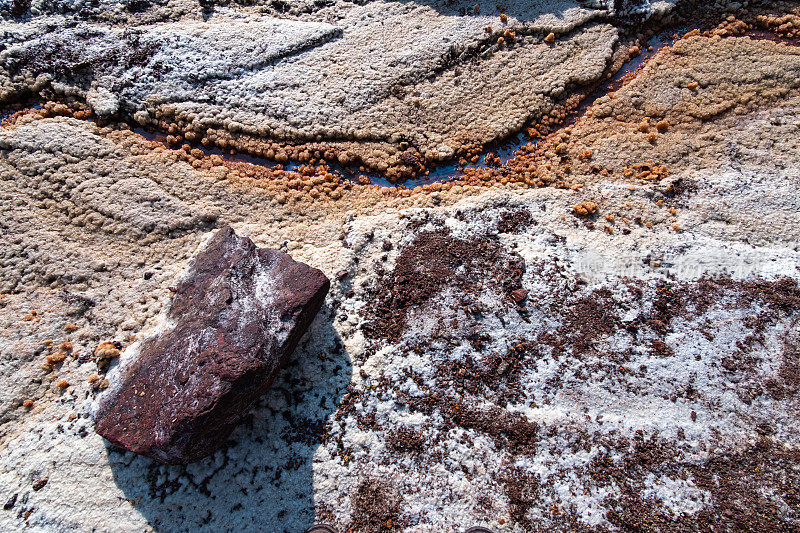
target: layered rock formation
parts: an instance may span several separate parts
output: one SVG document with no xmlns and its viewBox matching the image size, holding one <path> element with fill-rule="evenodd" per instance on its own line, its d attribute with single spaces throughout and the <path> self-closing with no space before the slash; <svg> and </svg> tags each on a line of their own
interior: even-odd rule
<svg viewBox="0 0 800 533">
<path fill-rule="evenodd" d="M 335 524 L 340 530 L 453 531 L 479 523 L 501 533 L 537 530 L 790 531 L 800 527 L 797 488 L 800 483 L 800 440 L 797 434 L 800 229 L 797 55 L 800 15 L 795 2 L 707 9 L 694 28 L 680 28 L 681 36 L 640 43 L 642 63 L 569 123 L 542 125 L 543 137 L 512 154 L 507 164 L 471 167 L 455 181 L 411 189 L 366 186 L 340 179 L 327 168 L 273 169 L 189 147 L 173 150 L 110 122 L 80 120 L 84 109 L 51 103 L 6 119 L 0 131 L 0 200 L 5 216 L 0 223 L 0 504 L 0 529 L 61 531 L 302 530 L 317 520 Z M 325 305 L 289 364 L 220 450 L 192 465 L 166 465 L 109 446 L 92 429 L 90 413 L 100 368 L 112 346 L 125 350 L 157 325 L 173 294 L 169 289 L 214 229 L 225 224 L 322 271 L 333 281 Z M 311 17 L 317 5 L 295 1 L 284 5 L 293 18 Z M 174 10 L 170 3 L 151 6 L 144 15 Z"/>
<path fill-rule="evenodd" d="M 126 11 L 118 6 L 101 6 L 85 18 L 54 9 L 50 16 L 1 22 L 8 46 L 0 54 L 0 102 L 39 92 L 83 99 L 98 116 L 114 115 L 176 135 L 178 139 L 265 154 L 280 161 L 288 155 L 305 162 L 316 150 L 343 164 L 362 164 L 397 177 L 420 171 L 419 163 L 439 162 L 519 131 L 527 121 L 548 115 L 571 88 L 590 88 L 628 49 L 619 42 L 626 26 L 613 16 L 614 9 L 601 3 L 592 8 L 576 0 L 549 0 L 545 2 L 517 2 L 501 10 L 489 2 L 456 7 L 444 1 L 422 4 L 377 1 L 359 5 L 344 1 L 331 3 L 295 20 L 266 16 L 255 10 L 214 9 L 204 13 L 160 15 L 158 23 L 142 24 L 159 8 L 143 3 L 146 14 L 110 23 Z M 659 2 L 646 10 L 659 18 L 668 13 L 674 2 Z"/>
</svg>

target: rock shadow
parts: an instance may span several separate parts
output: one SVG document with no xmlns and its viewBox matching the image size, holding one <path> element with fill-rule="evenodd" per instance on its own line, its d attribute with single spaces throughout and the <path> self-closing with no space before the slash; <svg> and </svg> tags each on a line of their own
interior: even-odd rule
<svg viewBox="0 0 800 533">
<path fill-rule="evenodd" d="M 352 370 L 351 361 L 332 323 L 335 312 L 325 304 L 299 346 L 266 395 L 232 434 L 226 447 L 192 465 L 162 465 L 152 460 L 120 449 L 106 442 L 108 457 L 114 480 L 131 504 L 147 521 L 155 531 L 173 531 L 302 532 L 314 523 L 313 457 L 321 443 L 327 419 L 334 412 L 350 381 Z"/>
</svg>

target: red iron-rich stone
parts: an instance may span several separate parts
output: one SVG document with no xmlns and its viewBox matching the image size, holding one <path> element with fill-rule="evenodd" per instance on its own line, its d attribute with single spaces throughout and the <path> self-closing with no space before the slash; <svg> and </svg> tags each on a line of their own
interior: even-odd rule
<svg viewBox="0 0 800 533">
<path fill-rule="evenodd" d="M 142 341 L 138 350 L 110 374 L 111 388 L 100 397 L 95 414 L 96 432 L 116 445 L 164 463 L 187 464 L 211 454 L 223 445 L 234 428 L 266 391 L 321 307 L 330 285 L 328 278 L 319 270 L 294 260 L 289 255 L 273 249 L 256 247 L 250 239 L 237 236 L 229 226 L 217 232 L 195 259 L 188 273 L 178 284 L 162 331 Z"/>
</svg>

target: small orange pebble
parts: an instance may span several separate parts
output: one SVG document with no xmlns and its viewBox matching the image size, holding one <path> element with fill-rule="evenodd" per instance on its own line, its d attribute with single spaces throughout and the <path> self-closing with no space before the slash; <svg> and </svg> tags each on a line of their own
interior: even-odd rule
<svg viewBox="0 0 800 533">
<path fill-rule="evenodd" d="M 499 37 L 497 40 L 497 44 L 501 45 L 504 44 L 505 40 L 503 37 Z"/>
<path fill-rule="evenodd" d="M 669 209 L 669 213 L 672 215 L 676 215 L 677 211 L 674 207 L 670 207 Z"/>
<path fill-rule="evenodd" d="M 578 155 L 578 159 L 582 161 L 587 161 L 591 159 L 593 155 L 593 151 L 591 150 L 587 150 Z"/>
<path fill-rule="evenodd" d="M 31 310 L 28 314 L 24 316 L 22 320 L 25 321 L 30 321 L 39 320 L 38 313 L 36 310 Z"/>
<path fill-rule="evenodd" d="M 63 362 L 66 358 L 66 353 L 65 353 L 61 351 L 58 351 L 46 357 L 46 360 L 49 362 L 58 363 Z"/>
<path fill-rule="evenodd" d="M 682 227 L 677 224 L 673 224 L 672 226 L 673 230 L 677 231 L 678 232 L 682 231 Z"/>
<path fill-rule="evenodd" d="M 66 380 L 62 380 L 58 382 L 56 386 L 60 389 L 64 389 L 69 386 L 69 384 Z"/>
<path fill-rule="evenodd" d="M 34 406 L 34 402 L 32 400 L 28 399 L 24 401 L 23 400 L 22 406 L 25 408 L 29 409 L 33 407 Z"/>
<path fill-rule="evenodd" d="M 508 19 L 507 15 L 505 13 L 501 13 L 499 18 L 503 24 L 506 24 Z"/>
<path fill-rule="evenodd" d="M 64 329 L 68 332 L 73 332 L 77 330 L 78 328 L 75 324 L 69 323 L 67 323 L 64 327 Z"/>
<path fill-rule="evenodd" d="M 70 413 L 70 414 L 68 417 L 68 421 L 73 421 L 77 419 L 78 418 L 76 413 Z"/>
<path fill-rule="evenodd" d="M 696 90 L 699 86 L 700 85 L 696 82 L 690 82 L 687 87 L 691 90 Z"/>
<path fill-rule="evenodd" d="M 640 47 L 638 46 L 634 46 L 629 49 L 629 57 L 636 57 L 640 55 L 641 51 Z"/>
<path fill-rule="evenodd" d="M 606 225 L 605 227 L 604 225 L 604 231 L 608 234 L 613 234 L 614 230 L 615 229 L 610 226 Z"/>
<path fill-rule="evenodd" d="M 60 349 L 66 351 L 70 351 L 74 348 L 73 347 L 72 343 L 68 342 L 65 342 L 60 345 Z"/>
<path fill-rule="evenodd" d="M 484 31 L 487 33 L 492 33 L 493 29 L 491 25 L 484 27 Z"/>
<path fill-rule="evenodd" d="M 654 132 L 650 132 L 648 135 L 648 141 L 651 143 L 655 143 L 657 139 L 657 134 Z"/>
<path fill-rule="evenodd" d="M 638 126 L 638 130 L 643 133 L 648 133 L 650 128 L 649 123 L 648 121 L 644 120 Z"/>
<path fill-rule="evenodd" d="M 554 33 L 550 33 L 544 38 L 544 42 L 550 44 L 554 43 L 556 37 Z"/>
<path fill-rule="evenodd" d="M 109 384 L 108 380 L 103 378 L 99 375 L 95 374 L 95 375 L 91 376 L 88 381 L 91 386 L 92 390 L 97 391 L 103 390 L 103 389 L 107 388 Z"/>
<path fill-rule="evenodd" d="M 669 128 L 670 127 L 670 123 L 668 120 L 664 119 L 656 123 L 656 127 L 659 132 L 662 133 L 666 132 Z"/>
<path fill-rule="evenodd" d="M 572 207 L 573 212 L 578 216 L 587 217 L 595 213 L 598 208 L 598 204 L 594 202 L 585 201 L 574 205 Z"/>
<path fill-rule="evenodd" d="M 608 221 L 613 223 L 615 221 L 615 217 L 612 215 L 606 215 L 605 218 Z"/>
<path fill-rule="evenodd" d="M 659 199 L 656 203 L 659 207 L 663 205 L 663 199 Z"/>
<path fill-rule="evenodd" d="M 649 221 L 645 223 L 645 225 L 647 228 L 651 228 L 653 227 L 653 223 Z"/>
<path fill-rule="evenodd" d="M 120 356 L 120 351 L 113 343 L 109 342 L 103 342 L 97 346 L 94 352 L 95 357 L 99 360 L 108 360 L 116 358 Z"/>
</svg>

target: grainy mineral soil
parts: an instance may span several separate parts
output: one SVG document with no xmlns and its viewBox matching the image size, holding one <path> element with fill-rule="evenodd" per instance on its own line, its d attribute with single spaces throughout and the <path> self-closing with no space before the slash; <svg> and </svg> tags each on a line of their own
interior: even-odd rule
<svg viewBox="0 0 800 533">
<path fill-rule="evenodd" d="M 256 116 L 258 98 L 218 77 L 204 86 L 186 79 L 200 63 L 186 62 L 173 77 L 130 79 L 116 87 L 101 66 L 80 80 L 40 81 L 54 99 L 4 118 L 0 134 L 0 501 L 0 529 L 40 531 L 302 531 L 315 521 L 331 522 L 343 531 L 460 531 L 479 523 L 498 531 L 790 531 L 800 528 L 800 440 L 797 435 L 800 358 L 800 126 L 800 12 L 793 2 L 751 5 L 662 7 L 661 22 L 681 23 L 680 36 L 575 117 L 567 114 L 578 102 L 564 100 L 554 124 L 526 108 L 515 127 L 536 128 L 541 140 L 522 147 L 508 163 L 467 169 L 455 181 L 410 188 L 363 185 L 346 179 L 319 161 L 291 171 L 228 160 L 195 146 L 173 148 L 130 131 L 125 117 L 98 115 L 116 102 L 121 112 L 140 111 L 135 100 L 160 83 L 183 91 L 182 111 L 204 113 L 203 90 L 242 97 L 242 124 Z M 275 386 L 217 454 L 189 467 L 164 466 L 108 446 L 93 432 L 90 411 L 104 385 L 107 361 L 157 326 L 177 280 L 204 238 L 226 223 L 261 246 L 274 246 L 323 271 L 334 281 L 323 309 Z M 478 17 L 436 4 L 370 2 L 363 5 L 293 3 L 217 8 L 225 15 L 299 20 L 314 46 L 275 40 L 276 63 L 255 68 L 246 54 L 229 64 L 224 52 L 207 63 L 244 69 L 251 89 L 269 87 L 293 69 L 312 74 L 340 54 L 370 46 L 383 79 L 399 68 L 419 90 L 456 74 L 450 67 L 427 79 L 443 46 L 429 40 L 457 34 L 462 44 L 503 26 L 493 6 L 480 4 Z M 520 76 L 540 88 L 545 83 L 514 69 L 546 44 L 541 28 L 560 28 L 556 42 L 600 43 L 618 27 L 594 9 L 547 1 L 536 9 L 507 5 L 507 20 L 542 40 L 462 65 L 465 87 L 495 107 L 476 107 L 475 131 L 517 115 L 497 106 L 494 83 L 476 83 L 491 69 Z M 55 29 L 82 15 L 105 30 L 89 36 L 102 44 L 131 23 L 151 25 L 138 38 L 155 41 L 181 21 L 202 19 L 200 6 L 175 2 L 85 6 L 85 13 L 64 4 L 57 15 L 34 2 L 39 15 L 3 19 L 18 40 L 41 31 L 45 15 Z M 380 93 L 380 83 L 366 76 L 336 105 L 299 105 L 306 92 L 286 85 L 300 131 L 305 113 L 328 128 L 373 127 L 384 113 L 342 115 L 349 98 Z M 428 47 L 405 62 L 380 54 L 398 43 L 397 27 L 373 33 L 381 17 L 408 17 L 423 30 L 416 38 Z M 424 111 L 452 132 L 452 107 L 428 105 Z M 373 139 L 352 135 L 347 150 L 371 151 Z M 174 41 L 178 50 L 204 49 L 201 37 Z M 593 55 L 557 57 L 567 71 Z M 36 78 L 4 81 L 4 90 L 20 91 Z M 141 99 L 149 122 L 155 100 Z M 507 70 L 493 60 L 515 56 Z M 396 100 L 376 99 L 380 111 Z"/>
</svg>

